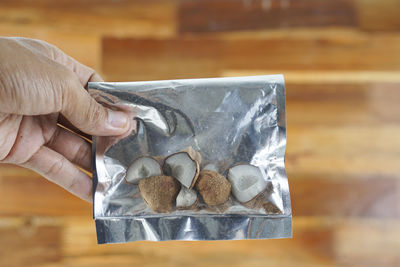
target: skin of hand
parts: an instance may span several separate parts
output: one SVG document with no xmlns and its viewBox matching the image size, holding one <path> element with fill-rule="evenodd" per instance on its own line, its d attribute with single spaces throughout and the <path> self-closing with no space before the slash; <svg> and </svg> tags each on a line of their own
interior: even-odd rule
<svg viewBox="0 0 400 267">
<path fill-rule="evenodd" d="M 0 38 L 0 163 L 11 163 L 33 170 L 79 197 L 87 201 L 92 202 L 92 179 L 76 166 L 91 171 L 91 144 L 71 131 L 100 136 L 117 136 L 126 133 L 130 127 L 130 119 L 126 113 L 105 108 L 94 100 L 85 89 L 89 81 L 102 81 L 99 75 L 92 69 L 78 62 L 64 53 L 56 47 L 40 40 L 21 38 Z M 63 125 L 72 131 L 58 126 Z"/>
</svg>

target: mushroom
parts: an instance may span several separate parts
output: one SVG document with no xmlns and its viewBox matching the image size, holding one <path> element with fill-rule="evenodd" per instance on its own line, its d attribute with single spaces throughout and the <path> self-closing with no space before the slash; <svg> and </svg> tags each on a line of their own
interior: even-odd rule
<svg viewBox="0 0 400 267">
<path fill-rule="evenodd" d="M 181 187 L 181 189 L 177 197 L 176 201 L 176 205 L 178 209 L 190 208 L 192 206 L 196 203 L 197 198 L 197 194 L 195 190 L 189 189 L 185 187 Z"/>
<path fill-rule="evenodd" d="M 143 198 L 146 203 L 153 211 L 162 213 L 163 212 L 171 212 L 175 204 L 176 198 L 179 192 L 180 186 L 178 181 L 172 177 L 168 176 L 154 176 L 150 178 L 141 179 L 138 186 L 141 194 Z"/>
<path fill-rule="evenodd" d="M 225 177 L 218 173 L 210 170 L 204 170 L 200 172 L 198 181 L 196 184 L 196 189 L 198 190 L 204 201 L 207 205 L 212 206 L 219 205 L 224 203 L 228 200 L 230 193 L 231 189 L 231 185 Z"/>
<path fill-rule="evenodd" d="M 239 201 L 243 203 L 247 202 L 251 200 L 266 189 L 267 185 L 267 181 L 265 180 L 261 171 L 258 167 L 252 165 L 246 164 L 238 165 L 233 167 L 228 170 L 228 179 L 232 185 L 232 193 Z"/>
<path fill-rule="evenodd" d="M 175 178 L 185 187 L 191 189 L 194 185 L 198 177 L 200 168 L 199 167 L 199 163 L 195 160 L 186 152 L 178 152 L 167 157 L 164 163 L 164 170 L 166 174 Z"/>
<path fill-rule="evenodd" d="M 144 178 L 148 178 L 154 176 L 158 176 L 162 174 L 162 170 L 160 165 L 157 160 L 151 157 L 139 157 L 134 161 L 128 169 L 125 177 L 126 181 L 133 184 L 137 184 L 140 180 Z"/>
</svg>

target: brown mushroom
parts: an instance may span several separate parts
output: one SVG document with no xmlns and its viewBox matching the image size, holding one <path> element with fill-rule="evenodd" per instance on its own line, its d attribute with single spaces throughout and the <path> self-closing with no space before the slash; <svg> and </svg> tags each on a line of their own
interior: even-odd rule
<svg viewBox="0 0 400 267">
<path fill-rule="evenodd" d="M 144 200 L 147 204 L 153 211 L 161 213 L 166 212 L 171 212 L 175 204 L 176 198 L 180 190 L 180 186 L 178 181 L 172 177 L 168 176 L 152 176 L 154 177 L 141 179 L 139 182 L 139 190 Z"/>
<path fill-rule="evenodd" d="M 204 170 L 200 172 L 198 181 L 196 184 L 196 188 L 199 192 L 203 199 L 206 204 L 210 206 L 219 205 L 226 202 L 229 197 L 231 189 L 231 185 L 225 177 L 218 173 L 210 170 Z"/>
</svg>

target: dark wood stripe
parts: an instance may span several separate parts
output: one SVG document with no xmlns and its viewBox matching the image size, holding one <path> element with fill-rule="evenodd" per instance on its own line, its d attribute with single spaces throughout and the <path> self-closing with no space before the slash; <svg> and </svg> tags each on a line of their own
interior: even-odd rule
<svg viewBox="0 0 400 267">
<path fill-rule="evenodd" d="M 263 29 L 301 27 L 342 26 L 355 26 L 356 22 L 356 14 L 353 1 L 347 0 L 332 1 L 328 0 L 298 0 L 294 1 L 286 0 L 254 0 L 247 1 L 243 0 L 191 0 L 189 1 L 180 1 L 178 12 L 178 18 L 179 32 L 183 33 L 194 32 L 213 32 L 226 31 Z"/>
<path fill-rule="evenodd" d="M 232 38 L 208 37 L 198 37 L 194 36 L 162 39 L 128 39 L 105 38 L 103 42 L 103 71 L 108 80 L 140 80 L 212 77 L 220 76 L 225 70 L 263 70 L 267 73 L 272 72 L 277 73 L 292 70 L 312 71 L 319 70 L 374 70 L 378 71 L 391 70 L 398 70 L 400 66 L 400 37 L 396 35 L 355 35 L 341 36 L 316 34 L 305 37 L 286 35 L 278 37 L 249 38 L 245 37 Z"/>
</svg>

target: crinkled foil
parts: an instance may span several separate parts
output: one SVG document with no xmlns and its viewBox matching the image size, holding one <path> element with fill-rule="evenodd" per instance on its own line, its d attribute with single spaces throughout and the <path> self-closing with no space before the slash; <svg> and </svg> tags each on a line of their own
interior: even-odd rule
<svg viewBox="0 0 400 267">
<path fill-rule="evenodd" d="M 107 106 L 123 109 L 130 113 L 137 126 L 129 135 L 118 137 L 97 137 L 93 139 L 94 175 L 94 217 L 96 224 L 98 243 L 116 243 L 143 240 L 161 241 L 166 240 L 218 240 L 284 238 L 292 236 L 292 217 L 288 183 L 284 165 L 286 137 L 285 92 L 284 80 L 282 75 L 248 77 L 176 80 L 143 82 L 89 83 L 89 92 L 99 102 Z M 163 157 L 182 150 L 190 146 L 200 152 L 204 162 L 216 164 L 219 169 L 226 170 L 234 164 L 246 162 L 259 167 L 263 172 L 268 184 L 267 190 L 255 199 L 245 204 L 240 203 L 231 195 L 227 203 L 211 208 L 204 206 L 197 210 L 176 210 L 170 213 L 156 213 L 149 209 L 141 197 L 137 185 L 127 184 L 124 178 L 127 169 L 134 159 L 144 155 Z"/>
</svg>

